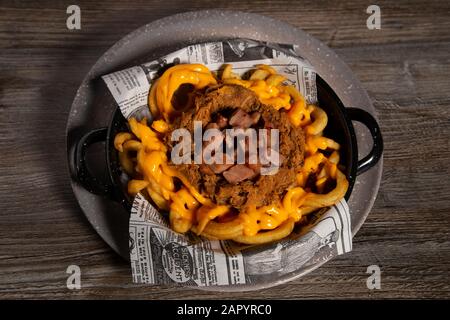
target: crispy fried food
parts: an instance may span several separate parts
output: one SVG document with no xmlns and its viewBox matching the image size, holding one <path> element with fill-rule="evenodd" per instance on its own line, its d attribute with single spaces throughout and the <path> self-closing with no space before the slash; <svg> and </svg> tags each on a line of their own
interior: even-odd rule
<svg viewBox="0 0 450 320">
<path fill-rule="evenodd" d="M 211 128 L 230 128 L 234 126 L 247 128 L 258 124 L 259 128 L 275 128 L 279 130 L 280 146 L 279 145 L 281 165 L 275 175 L 259 175 L 260 166 L 256 164 L 246 164 L 246 168 L 223 164 L 217 164 L 209 166 L 193 164 L 187 164 L 177 165 L 177 170 L 185 176 L 192 185 L 217 204 L 224 205 L 231 205 L 240 211 L 250 204 L 258 206 L 268 205 L 281 197 L 284 192 L 296 183 L 296 168 L 303 166 L 305 140 L 303 130 L 299 127 L 293 126 L 289 120 L 286 112 L 276 110 L 270 106 L 262 104 L 254 92 L 238 85 L 224 85 L 211 87 L 203 94 L 198 94 L 195 100 L 195 108 L 184 113 L 173 122 L 171 129 L 184 128 L 189 129 L 193 138 L 194 121 L 201 121 L 204 129 Z"/>
</svg>

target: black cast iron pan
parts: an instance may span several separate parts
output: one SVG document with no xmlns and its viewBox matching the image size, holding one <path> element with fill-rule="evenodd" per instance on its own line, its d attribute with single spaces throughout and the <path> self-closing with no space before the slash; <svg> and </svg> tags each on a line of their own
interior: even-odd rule
<svg viewBox="0 0 450 320">
<path fill-rule="evenodd" d="M 317 75 L 317 93 L 319 105 L 328 114 L 328 124 L 325 130 L 324 135 L 333 139 L 341 145 L 341 162 L 345 167 L 345 173 L 349 182 L 349 187 L 345 196 L 347 200 L 350 196 L 357 176 L 368 170 L 376 164 L 381 157 L 383 150 L 383 142 L 379 126 L 371 114 L 359 108 L 345 108 L 341 101 L 330 87 L 321 77 Z M 124 183 L 124 174 L 120 168 L 118 154 L 113 145 L 115 135 L 119 132 L 128 131 L 126 120 L 121 113 L 118 107 L 112 117 L 108 127 L 102 127 L 88 132 L 76 143 L 73 162 L 77 179 L 89 192 L 107 197 L 114 201 L 120 201 L 128 211 L 131 207 L 132 200 L 126 192 L 126 183 Z M 105 142 L 105 160 L 107 165 L 108 177 L 106 181 L 98 178 L 91 174 L 86 163 L 86 151 L 92 145 L 101 142 Z M 358 161 L 358 146 L 352 121 L 360 122 L 369 129 L 373 142 L 372 148 L 368 155 Z"/>
</svg>

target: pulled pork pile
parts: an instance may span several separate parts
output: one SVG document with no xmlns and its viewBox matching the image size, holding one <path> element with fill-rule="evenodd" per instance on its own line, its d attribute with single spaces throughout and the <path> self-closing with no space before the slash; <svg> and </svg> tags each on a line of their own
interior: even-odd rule
<svg viewBox="0 0 450 320">
<path fill-rule="evenodd" d="M 238 85 L 222 85 L 207 89 L 205 93 L 198 93 L 194 100 L 194 106 L 177 118 L 171 126 L 171 130 L 182 128 L 188 129 L 193 137 L 194 127 L 194 121 L 201 121 L 203 130 L 212 129 L 217 129 L 224 133 L 225 129 L 236 128 L 275 129 L 279 129 L 279 155 L 280 165 L 277 172 L 272 175 L 260 175 L 261 163 L 252 164 L 248 163 L 248 154 L 244 164 L 216 164 L 188 164 L 174 165 L 176 169 L 184 175 L 192 185 L 204 195 L 220 205 L 231 205 L 239 211 L 250 205 L 258 207 L 271 204 L 279 200 L 284 192 L 295 183 L 296 170 L 303 165 L 304 155 L 304 134 L 301 128 L 292 126 L 286 113 L 260 103 L 258 97 L 250 90 Z M 174 142 L 169 141 L 171 133 L 167 137 L 167 143 L 171 146 Z"/>
</svg>

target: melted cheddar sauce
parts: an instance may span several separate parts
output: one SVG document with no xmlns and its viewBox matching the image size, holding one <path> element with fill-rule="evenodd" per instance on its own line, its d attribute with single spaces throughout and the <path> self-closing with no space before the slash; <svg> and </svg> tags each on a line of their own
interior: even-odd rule
<svg viewBox="0 0 450 320">
<path fill-rule="evenodd" d="M 134 195 L 144 190 L 159 208 L 170 211 L 170 224 L 175 231 L 183 233 L 193 229 L 199 234 L 208 229 L 209 222 L 230 212 L 231 207 L 215 204 L 192 186 L 175 168 L 168 165 L 167 148 L 162 141 L 162 135 L 168 131 L 170 121 L 180 113 L 172 104 L 172 99 L 177 89 L 184 84 L 192 84 L 196 90 L 219 83 L 206 66 L 198 64 L 182 64 L 170 68 L 152 85 L 149 95 L 149 106 L 153 115 L 157 118 L 150 127 L 146 125 L 146 120 L 139 122 L 133 118 L 128 121 L 132 133 L 119 133 L 115 138 L 115 146 L 118 151 L 122 166 L 128 173 L 140 178 L 132 179 L 127 186 L 129 194 Z M 303 167 L 299 168 L 297 176 L 297 186 L 289 189 L 280 201 L 271 205 L 257 208 L 250 206 L 236 217 L 242 226 L 242 235 L 252 237 L 257 236 L 260 231 L 274 230 L 290 219 L 298 222 L 305 215 L 319 208 L 332 205 L 344 196 L 349 184 L 338 167 L 340 146 L 333 140 L 321 135 L 327 123 L 327 114 L 317 106 L 307 104 L 304 98 L 295 87 L 284 85 L 285 78 L 277 73 L 273 68 L 265 65 L 258 65 L 249 79 L 245 80 L 234 74 L 230 65 L 226 65 L 222 72 L 221 83 L 241 85 L 253 91 L 263 104 L 269 105 L 278 110 L 285 109 L 292 124 L 301 127 L 305 133 L 305 158 Z M 311 174 L 315 175 L 315 187 L 320 193 L 329 180 L 337 181 L 335 189 L 327 194 L 314 193 L 306 184 Z M 180 189 L 175 189 L 175 177 L 183 183 Z M 138 152 L 135 159 L 130 156 L 131 151 Z M 328 151 L 329 156 L 325 156 L 324 150 Z M 214 233 L 210 230 L 208 234 Z"/>
</svg>

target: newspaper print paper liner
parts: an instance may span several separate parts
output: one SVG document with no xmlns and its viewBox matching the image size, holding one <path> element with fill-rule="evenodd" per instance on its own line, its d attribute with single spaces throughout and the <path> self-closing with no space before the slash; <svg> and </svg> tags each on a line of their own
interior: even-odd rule
<svg viewBox="0 0 450 320">
<path fill-rule="evenodd" d="M 131 210 L 129 230 L 130 259 L 134 283 L 159 284 L 171 284 L 189 286 L 220 286 L 253 285 L 265 282 L 317 263 L 315 255 L 327 260 L 352 250 L 352 240 L 349 207 L 344 199 L 330 208 L 321 210 L 311 215 L 308 226 L 296 227 L 289 237 L 274 243 L 255 246 L 242 245 L 229 241 L 211 241 L 189 233 L 182 235 L 171 230 L 166 220 L 142 195 L 138 194 L 135 198 Z M 102 77 L 126 119 L 133 117 L 140 118 L 145 116 L 151 121 L 152 117 L 147 102 L 149 90 L 153 81 L 160 75 L 162 70 L 173 64 L 186 63 L 202 63 L 215 72 L 225 63 L 232 63 L 234 72 L 242 75 L 257 64 L 267 64 L 286 77 L 288 83 L 297 87 L 309 103 L 317 103 L 315 76 L 315 71 L 310 63 L 295 53 L 295 46 L 291 45 L 269 43 L 244 39 L 236 39 L 220 42 L 211 42 L 188 46 L 154 61 L 109 74 Z"/>
</svg>

